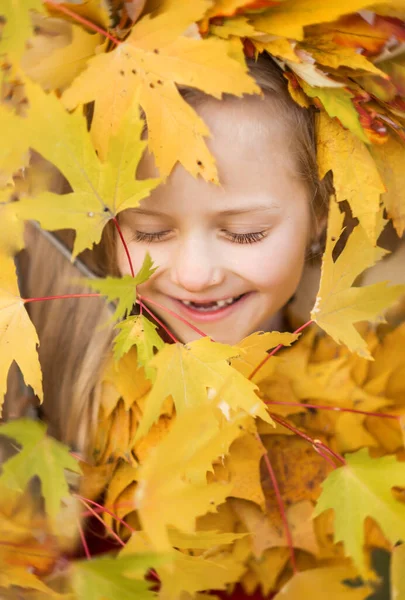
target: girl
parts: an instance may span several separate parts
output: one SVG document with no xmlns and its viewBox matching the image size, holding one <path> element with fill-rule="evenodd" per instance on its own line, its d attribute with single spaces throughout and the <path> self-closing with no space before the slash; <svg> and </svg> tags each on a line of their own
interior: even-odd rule
<svg viewBox="0 0 405 600">
<path fill-rule="evenodd" d="M 290 331 L 286 308 L 301 284 L 305 265 L 321 254 L 322 235 L 332 186 L 329 176 L 319 181 L 316 159 L 314 109 L 300 107 L 290 97 L 281 71 L 270 57 L 261 56 L 256 62 L 249 61 L 250 72 L 263 91 L 262 97 L 225 98 L 220 101 L 186 88 L 182 94 L 209 126 L 212 136 L 208 143 L 218 165 L 220 183 L 218 187 L 191 176 L 180 165 L 138 208 L 125 211 L 118 218 L 135 273 L 139 270 L 148 251 L 158 269 L 137 290 L 144 304 L 161 322 L 160 333 L 186 343 L 199 338 L 196 328 L 219 343 L 236 344 L 255 331 Z M 113 333 L 105 324 L 110 310 L 103 299 L 87 299 L 31 303 L 28 310 L 40 337 L 39 350 L 44 379 L 44 402 L 37 410 L 40 417 L 49 424 L 49 432 L 91 462 L 101 465 L 115 464 L 117 468 L 103 483 L 108 488 L 119 471 L 125 446 L 130 438 L 111 440 L 111 423 L 121 422 L 133 428 L 134 410 L 125 412 L 120 402 L 107 415 L 105 400 L 106 388 L 103 374 L 110 355 Z M 70 283 L 78 271 L 91 276 L 124 275 L 130 273 L 127 253 L 114 228 L 107 225 L 100 245 L 92 252 L 86 251 L 72 267 L 67 257 L 72 245 L 72 235 L 66 231 L 50 235 L 29 224 L 26 233 L 26 249 L 17 259 L 23 297 L 42 297 L 84 291 Z M 19 409 L 15 401 L 19 379 L 15 376 L 9 387 L 6 416 L 14 417 L 33 401 L 26 389 L 22 394 Z M 158 176 L 151 154 L 145 152 L 136 177 L 140 179 Z M 150 387 L 150 382 L 138 380 L 137 401 L 140 406 Z M 139 445 L 126 449 L 139 459 L 144 450 Z M 136 522 L 135 511 L 127 511 L 128 522 Z M 269 491 L 270 505 L 275 495 Z M 235 504 L 235 515 L 241 507 Z"/>
<path fill-rule="evenodd" d="M 213 137 L 208 144 L 217 161 L 221 183 L 218 187 L 191 176 L 180 166 L 136 209 L 124 211 L 119 218 L 135 271 L 139 270 L 147 250 L 158 269 L 138 290 L 149 307 L 184 344 L 200 336 L 185 323 L 175 318 L 167 309 L 178 314 L 218 342 L 234 344 L 253 331 L 288 330 L 283 308 L 294 295 L 312 248 L 320 257 L 319 242 L 331 189 L 330 178 L 319 181 L 317 173 L 314 122 L 314 110 L 301 108 L 290 98 L 281 71 L 269 57 L 261 56 L 257 62 L 249 60 L 250 72 L 263 91 L 263 97 L 224 98 L 221 102 L 194 90 L 184 89 L 183 95 L 209 125 Z M 84 450 L 97 412 L 96 399 L 102 365 L 111 343 L 112 331 L 100 327 L 108 318 L 103 300 L 75 299 L 56 303 L 33 303 L 29 311 L 40 338 L 39 350 L 44 380 L 44 402 L 40 410 L 55 436 L 77 449 Z M 76 272 L 49 234 L 31 226 L 27 230 L 26 248 L 19 271 L 25 297 L 38 297 L 84 291 L 70 283 Z M 112 226 L 107 226 L 102 242 L 94 252 L 85 251 L 80 261 L 97 277 L 130 273 L 126 252 Z M 140 179 L 158 175 L 151 156 L 145 152 L 137 174 Z M 73 243 L 68 231 L 57 235 L 67 249 Z M 64 185 L 55 180 L 54 187 Z"/>
</svg>

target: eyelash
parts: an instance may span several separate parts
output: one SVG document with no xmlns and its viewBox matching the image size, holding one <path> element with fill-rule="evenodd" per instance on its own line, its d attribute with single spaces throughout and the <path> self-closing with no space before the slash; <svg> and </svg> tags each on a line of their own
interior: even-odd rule
<svg viewBox="0 0 405 600">
<path fill-rule="evenodd" d="M 232 243 L 244 244 L 249 244 L 258 242 L 262 240 L 267 234 L 263 231 L 244 234 L 246 233 L 239 234 L 227 232 L 227 233 L 231 238 Z M 164 237 L 170 231 L 166 231 L 154 233 L 147 233 L 136 231 L 135 233 L 134 240 L 137 242 L 144 242 L 148 243 L 161 241 Z"/>
</svg>

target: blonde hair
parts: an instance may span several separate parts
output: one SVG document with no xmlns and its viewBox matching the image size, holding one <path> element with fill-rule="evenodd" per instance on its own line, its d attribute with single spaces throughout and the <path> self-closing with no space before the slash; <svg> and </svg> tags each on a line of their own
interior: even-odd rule
<svg viewBox="0 0 405 600">
<path fill-rule="evenodd" d="M 113 335 L 112 326 L 102 327 L 109 318 L 108 308 L 104 299 L 94 298 L 67 299 L 29 304 L 29 312 L 40 339 L 39 355 L 43 373 L 44 402 L 40 409 L 44 419 L 48 422 L 50 433 L 76 450 L 85 453 L 89 449 L 99 409 L 102 368 L 110 351 Z M 247 61 L 250 71 L 265 95 L 271 97 L 277 104 L 280 110 L 280 118 L 285 118 L 291 126 L 296 142 L 294 150 L 296 154 L 299 176 L 305 179 L 313 199 L 314 215 L 325 214 L 330 192 L 330 181 L 319 182 L 317 169 L 314 114 L 314 109 L 301 108 L 291 99 L 282 72 L 270 57 L 261 56 L 257 61 Z M 22 293 L 25 297 L 37 297 L 84 292 L 71 282 L 78 274 L 76 269 L 35 226 L 27 224 L 25 249 L 18 258 Z M 119 274 L 115 260 L 116 250 L 116 235 L 111 221 L 104 230 L 101 243 L 91 251 L 84 252 L 79 258 L 97 275 Z M 201 92 L 185 88 L 180 91 L 188 103 L 195 106 L 210 98 Z M 10 377 L 7 406 L 12 406 L 14 396 L 18 394 L 17 378 Z M 74 238 L 73 232 L 64 230 L 55 234 L 70 249 Z"/>
</svg>

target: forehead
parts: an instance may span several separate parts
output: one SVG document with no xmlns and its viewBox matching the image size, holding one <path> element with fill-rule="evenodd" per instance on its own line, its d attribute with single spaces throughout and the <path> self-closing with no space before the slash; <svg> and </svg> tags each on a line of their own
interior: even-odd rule
<svg viewBox="0 0 405 600">
<path fill-rule="evenodd" d="M 297 176 L 298 169 L 295 150 L 296 140 L 293 132 L 280 108 L 280 103 L 267 97 L 249 96 L 242 99 L 230 98 L 222 101 L 211 99 L 200 104 L 196 110 L 208 125 L 212 136 L 205 141 L 216 160 L 219 176 L 220 186 L 205 182 L 202 178 L 195 179 L 181 165 L 177 165 L 164 184 L 160 185 L 150 196 L 141 203 L 142 208 L 164 212 L 172 212 L 197 209 L 221 212 L 235 208 L 235 204 L 246 211 L 250 205 L 273 206 L 283 204 L 297 194 L 306 196 L 307 191 Z M 138 177 L 143 178 L 158 176 L 152 156 L 146 152 L 138 170 Z"/>
</svg>

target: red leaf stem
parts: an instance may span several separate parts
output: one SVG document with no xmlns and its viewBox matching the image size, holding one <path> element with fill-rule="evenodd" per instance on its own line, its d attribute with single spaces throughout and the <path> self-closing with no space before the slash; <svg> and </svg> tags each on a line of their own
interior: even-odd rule
<svg viewBox="0 0 405 600">
<path fill-rule="evenodd" d="M 361 410 L 334 406 L 329 406 L 296 402 L 298 403 L 290 402 L 286 402 L 268 401 L 264 400 L 265 403 L 271 405 L 278 405 L 298 407 L 309 408 L 339 412 L 345 412 L 378 417 L 394 419 L 400 421 L 400 415 L 396 415 L 385 413 L 380 413 Z"/>
<path fill-rule="evenodd" d="M 138 299 L 142 302 L 145 309 L 146 309 L 144 302 L 147 302 L 162 309 L 176 318 L 187 325 L 197 333 L 203 337 L 206 337 L 206 334 L 201 330 L 173 311 L 169 309 L 157 302 L 145 297 L 138 294 Z"/>
<path fill-rule="evenodd" d="M 113 217 L 112 219 L 114 223 L 122 243 L 126 254 L 131 273 L 132 277 L 135 277 L 134 269 L 128 247 L 124 237 L 117 218 Z"/>
<path fill-rule="evenodd" d="M 44 3 L 51 6 L 58 11 L 62 12 L 72 18 L 76 21 L 97 32 L 110 40 L 117 45 L 121 44 L 121 41 L 116 38 L 107 31 L 85 18 L 77 14 L 65 6 L 61 4 L 57 3 L 52 0 L 44 0 Z"/>
<path fill-rule="evenodd" d="M 110 534 L 121 546 L 125 546 L 125 542 L 115 533 L 111 527 L 106 525 L 106 524 L 103 520 L 97 513 L 97 512 L 93 510 L 87 502 L 80 497 L 79 498 L 79 499 L 82 503 L 90 512 L 105 528 Z"/>
<path fill-rule="evenodd" d="M 284 528 L 288 545 L 293 573 L 296 574 L 298 570 L 297 567 L 296 560 L 291 532 L 287 517 L 283 500 L 281 495 L 276 476 L 267 451 L 264 453 L 264 459 L 272 483 Z M 256 437 L 262 446 L 264 448 L 265 448 L 259 434 L 256 432 Z"/>
<path fill-rule="evenodd" d="M 91 560 L 92 557 L 89 550 L 85 537 L 82 526 L 78 518 L 77 520 L 77 524 L 79 532 L 79 533 L 83 547 L 87 560 Z"/>
<path fill-rule="evenodd" d="M 272 419 L 281 425 L 288 429 L 292 431 L 297 435 L 304 439 L 312 445 L 317 452 L 321 450 L 320 454 L 326 452 L 332 456 L 342 464 L 345 465 L 346 463 L 344 457 L 337 453 L 317 439 L 312 438 L 307 434 L 294 426 L 277 415 L 273 413 L 270 413 Z"/>
<path fill-rule="evenodd" d="M 283 344 L 280 344 L 277 346 L 268 354 L 266 356 L 254 369 L 249 376 L 248 379 L 251 380 L 265 363 L 273 356 L 282 348 L 284 347 Z M 314 322 L 310 320 L 304 324 L 294 331 L 293 334 L 297 334 L 300 333 Z"/>
<path fill-rule="evenodd" d="M 171 332 L 166 326 L 142 301 L 138 300 L 137 301 L 141 308 L 142 306 L 146 312 L 151 315 L 154 320 L 162 327 L 172 340 L 176 343 L 180 342 L 179 341 Z"/>
<path fill-rule="evenodd" d="M 51 300 L 67 299 L 74 298 L 97 297 L 102 297 L 102 295 L 98 293 L 81 293 L 77 294 L 67 294 L 51 296 L 42 297 L 38 297 L 23 299 L 24 304 L 32 302 L 46 301 Z"/>
<path fill-rule="evenodd" d="M 127 523 L 126 522 L 111 511 L 105 507 L 94 501 L 79 495 L 80 494 L 72 494 L 75 496 L 83 502 L 83 501 L 91 504 L 97 507 L 96 509 L 92 509 L 96 512 L 105 512 L 111 516 L 120 523 L 133 533 L 137 530 L 134 529 Z"/>
</svg>

